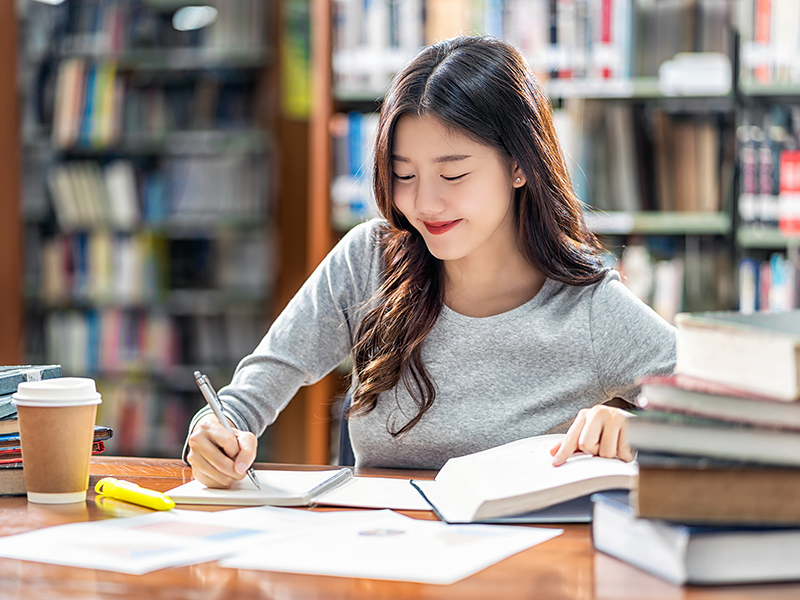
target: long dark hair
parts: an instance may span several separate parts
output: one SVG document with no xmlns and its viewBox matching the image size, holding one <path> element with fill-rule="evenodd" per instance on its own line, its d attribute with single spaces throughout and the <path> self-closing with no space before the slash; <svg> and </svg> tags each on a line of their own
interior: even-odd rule
<svg viewBox="0 0 800 600">
<path fill-rule="evenodd" d="M 439 317 L 443 303 L 442 262 L 431 255 L 423 239 L 393 203 L 392 149 L 394 129 L 400 115 L 431 115 L 450 128 L 492 148 L 518 164 L 528 181 L 515 191 L 514 214 L 519 248 L 532 266 L 549 278 L 572 285 L 590 285 L 605 276 L 598 241 L 586 226 L 578 199 L 574 195 L 568 171 L 553 127 L 548 97 L 514 46 L 493 37 L 462 37 L 441 41 L 422 50 L 394 80 L 382 104 L 375 148 L 374 190 L 378 208 L 389 224 L 378 232 L 384 260 L 382 284 L 360 326 L 353 351 L 354 369 L 357 382 L 348 416 L 367 414 L 375 408 L 380 393 L 396 388 L 401 380 L 418 407 L 418 413 L 400 428 L 387 422 L 388 431 L 394 436 L 403 435 L 416 425 L 435 400 L 436 389 L 422 360 L 422 344 Z"/>
</svg>

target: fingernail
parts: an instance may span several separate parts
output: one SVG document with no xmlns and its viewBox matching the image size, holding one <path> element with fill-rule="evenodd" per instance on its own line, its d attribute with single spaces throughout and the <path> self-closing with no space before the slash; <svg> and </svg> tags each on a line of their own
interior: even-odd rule
<svg viewBox="0 0 800 600">
<path fill-rule="evenodd" d="M 236 462 L 235 465 L 235 471 L 240 474 L 244 474 L 247 470 L 247 465 L 241 462 Z"/>
</svg>

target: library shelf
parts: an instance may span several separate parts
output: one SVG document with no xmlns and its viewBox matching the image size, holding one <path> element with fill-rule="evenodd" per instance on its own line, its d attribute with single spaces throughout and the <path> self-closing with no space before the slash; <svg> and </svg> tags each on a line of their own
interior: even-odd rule
<svg viewBox="0 0 800 600">
<path fill-rule="evenodd" d="M 119 71 L 150 73 L 186 71 L 245 70 L 260 70 L 273 59 L 271 52 L 266 48 L 235 50 L 212 48 L 171 48 L 167 49 L 130 49 L 112 53 L 89 51 L 68 51 L 61 53 L 60 59 L 83 58 L 89 60 L 113 61 Z"/>
<path fill-rule="evenodd" d="M 800 83 L 761 83 L 752 81 L 742 80 L 739 85 L 740 92 L 743 96 L 755 98 L 761 97 L 770 98 L 787 98 L 796 100 L 800 93 Z"/>
<path fill-rule="evenodd" d="M 642 211 L 638 212 L 584 212 L 585 217 L 590 228 L 596 233 L 600 234 L 619 235 L 638 234 L 661 235 L 728 235 L 732 229 L 731 217 L 728 213 L 720 212 L 699 213 L 681 212 Z"/>
<path fill-rule="evenodd" d="M 784 250 L 792 246 L 796 247 L 800 245 L 800 236 L 794 235 L 795 236 L 785 234 L 775 227 L 757 226 L 742 226 L 737 229 L 736 238 L 738 246 L 743 249 L 761 249 Z"/>
<path fill-rule="evenodd" d="M 678 93 L 671 93 L 663 91 L 660 85 L 658 77 L 633 77 L 611 79 L 587 78 L 551 79 L 544 84 L 547 91 L 551 98 L 609 99 L 650 100 L 684 98 L 708 99 L 717 100 L 731 97 L 730 92 L 726 93 L 707 92 L 701 89 L 689 90 Z"/>
</svg>

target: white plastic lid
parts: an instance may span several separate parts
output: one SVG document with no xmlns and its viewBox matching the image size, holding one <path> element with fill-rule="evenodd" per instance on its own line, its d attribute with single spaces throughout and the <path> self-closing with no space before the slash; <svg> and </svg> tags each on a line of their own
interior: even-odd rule
<svg viewBox="0 0 800 600">
<path fill-rule="evenodd" d="M 18 385 L 17 392 L 12 395 L 13 403 L 18 406 L 48 407 L 93 405 L 101 403 L 101 396 L 96 390 L 95 381 L 90 378 L 66 377 L 30 382 L 23 382 Z"/>
</svg>

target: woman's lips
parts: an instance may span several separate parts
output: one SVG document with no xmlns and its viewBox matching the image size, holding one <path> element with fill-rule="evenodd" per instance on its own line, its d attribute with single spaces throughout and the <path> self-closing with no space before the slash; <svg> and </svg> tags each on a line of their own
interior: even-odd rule
<svg viewBox="0 0 800 600">
<path fill-rule="evenodd" d="M 445 233 L 460 223 L 461 219 L 449 221 L 427 222 L 423 221 L 426 228 L 431 234 L 436 235 L 440 235 Z"/>
</svg>

